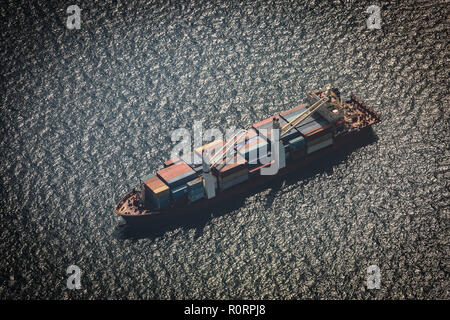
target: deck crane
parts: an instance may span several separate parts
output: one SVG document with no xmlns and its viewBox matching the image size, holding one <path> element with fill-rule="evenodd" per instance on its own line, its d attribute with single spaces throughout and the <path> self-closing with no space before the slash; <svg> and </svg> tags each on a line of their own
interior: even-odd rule
<svg viewBox="0 0 450 320">
<path fill-rule="evenodd" d="M 234 149 L 235 143 L 247 135 L 249 126 L 245 128 L 238 131 L 231 137 L 228 140 L 212 158 L 207 162 L 205 158 L 205 151 L 203 150 L 202 158 L 203 160 L 203 172 L 204 184 L 206 193 L 206 197 L 209 199 L 215 197 L 216 193 L 215 188 L 217 178 L 210 172 L 213 166 L 218 162 L 223 160 L 232 148 Z"/>
<path fill-rule="evenodd" d="M 292 130 L 296 126 L 319 109 L 322 105 L 330 100 L 330 94 L 329 85 L 322 90 L 328 93 L 325 97 L 320 98 L 312 91 L 308 92 L 308 96 L 311 98 L 313 97 L 319 100 L 314 103 L 306 110 L 299 115 L 294 119 L 283 126 L 280 130 L 280 139 Z M 217 153 L 210 159 L 209 164 L 209 169 L 211 169 L 217 162 L 222 160 L 232 148 L 234 148 L 235 143 L 247 134 L 249 127 L 248 125 L 247 127 L 238 131 L 231 137 L 227 141 Z M 275 125 L 279 129 L 277 120 Z"/>
<path fill-rule="evenodd" d="M 307 118 L 307 117 L 311 115 L 317 110 L 325 103 L 329 100 L 329 96 L 327 96 L 320 99 L 313 104 L 306 110 L 299 115 L 294 119 L 288 123 L 286 124 L 281 128 L 280 137 L 281 138 L 291 131 L 297 125 Z"/>
<path fill-rule="evenodd" d="M 232 148 L 234 148 L 236 142 L 247 134 L 248 130 L 248 127 L 247 127 L 236 132 L 233 136 L 229 138 L 227 143 L 221 147 L 221 148 L 210 160 L 210 165 L 209 163 L 210 169 L 220 160 L 224 160 L 223 159 L 228 153 Z"/>
<path fill-rule="evenodd" d="M 209 163 L 206 162 L 205 155 L 202 153 L 203 163 L 203 175 L 205 182 L 205 186 L 207 198 L 215 197 L 215 187 L 216 179 L 210 172 L 213 166 L 226 157 L 231 149 L 234 149 L 235 145 L 239 140 L 247 135 L 249 126 L 238 131 L 232 136 L 227 141 L 213 157 L 209 159 Z M 273 129 L 279 129 L 280 133 L 279 138 L 280 140 L 300 123 L 315 112 L 327 102 L 329 102 L 333 94 L 327 86 L 324 90 L 321 90 L 322 94 L 326 92 L 326 95 L 320 98 L 313 92 L 308 92 L 308 96 L 316 101 L 306 110 L 299 115 L 297 117 L 280 128 L 279 124 L 278 117 L 274 117 L 273 125 Z M 282 169 L 285 165 L 285 159 L 284 146 L 280 142 L 278 150 L 273 150 L 276 156 L 279 160 L 278 167 Z"/>
<path fill-rule="evenodd" d="M 280 137 L 281 138 L 292 130 L 296 126 L 312 114 L 326 102 L 329 100 L 328 96 L 320 99 L 306 110 L 298 116 L 293 120 L 288 123 L 281 128 Z M 234 146 L 236 142 L 247 134 L 249 128 L 245 128 L 238 131 L 233 136 L 229 138 L 227 144 L 223 145 L 219 152 L 216 153 L 210 160 L 210 168 L 212 168 L 218 161 L 222 160 L 226 155 Z"/>
</svg>

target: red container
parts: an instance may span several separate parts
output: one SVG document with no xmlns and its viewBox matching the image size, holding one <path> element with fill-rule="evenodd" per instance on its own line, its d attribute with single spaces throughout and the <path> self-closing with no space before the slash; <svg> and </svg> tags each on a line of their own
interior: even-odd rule
<svg viewBox="0 0 450 320">
<path fill-rule="evenodd" d="M 271 160 L 271 161 L 265 164 L 263 164 L 250 170 L 249 169 L 249 174 L 252 176 L 256 175 L 260 175 L 260 170 L 265 167 L 270 166 L 273 162 L 274 164 L 274 160 Z"/>
<path fill-rule="evenodd" d="M 185 162 L 181 161 L 158 171 L 157 172 L 158 177 L 159 177 L 171 187 L 193 179 L 195 175 L 195 171 L 187 164 Z"/>
<path fill-rule="evenodd" d="M 303 104 L 299 105 L 295 107 L 285 111 L 281 112 L 280 115 L 286 118 L 287 117 L 292 113 L 301 109 L 303 109 L 307 107 L 307 105 L 306 104 Z"/>
<path fill-rule="evenodd" d="M 156 194 L 156 192 L 155 191 L 163 187 L 167 187 L 165 183 L 160 179 L 157 177 L 155 176 L 143 181 L 143 184 Z"/>
<path fill-rule="evenodd" d="M 241 157 L 240 159 L 240 163 L 237 163 L 238 159 L 236 155 L 233 158 L 233 163 L 228 164 L 226 163 L 222 163 L 217 165 L 213 167 L 213 171 L 214 173 L 222 178 L 232 174 L 245 168 L 247 168 L 247 161 Z"/>
<path fill-rule="evenodd" d="M 205 152 L 207 158 L 208 157 L 213 157 L 217 150 L 218 152 L 224 144 L 224 141 L 220 139 L 219 140 L 215 140 L 209 143 L 195 149 L 195 151 L 196 155 L 202 157 L 203 152 Z"/>
<path fill-rule="evenodd" d="M 245 135 L 238 134 L 239 138 L 238 140 L 236 136 L 234 139 L 234 142 L 235 146 L 239 146 L 244 144 L 249 140 L 257 136 L 258 136 L 258 132 L 255 129 L 251 128 L 249 129 L 248 129 Z M 231 140 L 227 140 L 227 144 L 229 141 Z"/>
<path fill-rule="evenodd" d="M 170 159 L 164 162 L 164 167 L 168 167 L 180 161 L 180 158 L 176 157 L 171 159 Z"/>
<path fill-rule="evenodd" d="M 257 129 L 257 130 L 263 128 L 272 128 L 272 123 L 274 116 L 272 116 L 270 117 L 265 119 L 252 125 L 252 128 Z"/>
<path fill-rule="evenodd" d="M 317 138 L 321 137 L 333 131 L 333 127 L 329 124 L 327 124 L 325 125 L 315 129 L 308 132 L 306 132 L 305 136 L 307 141 L 313 140 Z"/>
</svg>

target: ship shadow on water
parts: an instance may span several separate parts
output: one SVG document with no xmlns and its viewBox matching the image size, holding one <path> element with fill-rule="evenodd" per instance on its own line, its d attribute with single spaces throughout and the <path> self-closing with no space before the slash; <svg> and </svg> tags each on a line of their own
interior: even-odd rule
<svg viewBox="0 0 450 320">
<path fill-rule="evenodd" d="M 269 210 L 281 189 L 297 183 L 299 180 L 306 181 L 313 178 L 316 174 L 325 173 L 331 174 L 334 166 L 346 160 L 349 155 L 356 150 L 376 142 L 378 138 L 371 128 L 367 133 L 363 134 L 353 145 L 333 152 L 326 157 L 312 164 L 303 167 L 296 172 L 274 180 L 264 185 L 251 190 L 248 192 L 239 196 L 231 202 L 224 202 L 211 209 L 207 209 L 188 215 L 164 221 L 157 224 L 153 223 L 143 223 L 138 225 L 130 224 L 121 224 L 116 227 L 113 236 L 121 240 L 156 239 L 161 237 L 168 232 L 179 229 L 188 230 L 195 229 L 195 238 L 200 237 L 203 233 L 204 227 L 215 217 L 219 217 L 242 208 L 247 197 L 261 192 L 270 189 L 269 193 L 265 196 L 266 200 L 264 207 Z"/>
</svg>

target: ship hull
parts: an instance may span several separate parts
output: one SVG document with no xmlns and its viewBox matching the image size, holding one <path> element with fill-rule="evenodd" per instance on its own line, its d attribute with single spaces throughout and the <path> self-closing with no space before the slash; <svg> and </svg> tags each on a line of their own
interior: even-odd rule
<svg viewBox="0 0 450 320">
<path fill-rule="evenodd" d="M 275 175 L 262 176 L 258 174 L 251 177 L 246 181 L 222 192 L 217 193 L 216 197 L 211 199 L 203 199 L 193 203 L 178 207 L 174 207 L 159 211 L 154 211 L 150 213 L 136 215 L 116 213 L 124 219 L 127 224 L 133 225 L 154 224 L 167 223 L 171 221 L 179 221 L 180 219 L 194 215 L 198 212 L 205 212 L 206 209 L 211 209 L 227 201 L 234 201 L 238 198 L 245 197 L 252 194 L 252 192 L 259 187 L 266 185 L 275 180 L 282 179 L 291 174 L 301 171 L 302 168 L 321 160 L 337 152 L 355 148 L 360 143 L 368 140 L 374 135 L 371 127 L 366 127 L 360 130 L 352 132 L 335 138 L 333 145 L 320 150 L 308 155 L 301 159 L 291 159 L 287 162 L 286 167 L 282 169 Z"/>
</svg>

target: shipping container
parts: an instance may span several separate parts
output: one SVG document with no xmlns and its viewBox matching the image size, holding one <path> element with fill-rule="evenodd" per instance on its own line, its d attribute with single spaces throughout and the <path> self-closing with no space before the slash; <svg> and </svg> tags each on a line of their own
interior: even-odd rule
<svg viewBox="0 0 450 320">
<path fill-rule="evenodd" d="M 195 155 L 201 159 L 202 159 L 203 151 L 205 152 L 205 157 L 210 158 L 212 158 L 215 154 L 221 150 L 224 144 L 224 142 L 222 139 L 218 139 L 204 145 L 200 147 L 194 149 Z"/>
<path fill-rule="evenodd" d="M 227 138 L 226 143 L 233 144 L 236 150 L 237 146 L 241 146 L 247 143 L 248 143 L 249 140 L 253 140 L 254 138 L 258 136 L 258 132 L 254 129 L 252 128 L 248 128 L 250 129 L 245 130 L 245 132 L 239 132 L 239 134 L 236 130 L 236 136 L 235 136 L 231 139 L 232 138 Z"/>
<path fill-rule="evenodd" d="M 170 195 L 167 195 L 159 199 L 155 198 L 154 197 L 151 201 L 152 206 L 159 209 L 164 208 L 169 206 L 171 202 L 170 199 Z"/>
<path fill-rule="evenodd" d="M 314 139 L 308 139 L 307 142 L 307 147 L 311 147 L 315 145 L 316 144 L 320 143 L 329 139 L 332 138 L 332 133 L 325 133 L 327 134 L 319 135 L 313 135 Z"/>
<path fill-rule="evenodd" d="M 280 114 L 280 125 L 283 126 L 289 122 L 293 121 L 293 120 L 308 109 L 309 108 L 305 105 L 301 105 L 294 108 L 281 113 Z M 302 123 L 308 123 L 314 120 L 313 115 L 311 115 L 302 121 Z"/>
<path fill-rule="evenodd" d="M 291 150 L 293 150 L 304 147 L 305 145 L 305 139 L 301 136 L 298 137 L 293 139 L 289 141 L 289 146 Z"/>
<path fill-rule="evenodd" d="M 171 190 L 171 195 L 174 200 L 178 198 L 182 197 L 187 194 L 187 191 L 188 189 L 186 184 L 182 184 L 182 185 L 177 186 L 172 189 Z"/>
<path fill-rule="evenodd" d="M 205 193 L 203 192 L 199 193 L 193 194 L 188 194 L 188 198 L 189 202 L 194 202 L 199 200 L 205 197 Z"/>
<path fill-rule="evenodd" d="M 309 154 L 313 152 L 317 151 L 333 144 L 333 138 L 330 138 L 326 140 L 319 143 L 312 145 L 314 146 L 308 147 L 307 148 L 307 153 Z"/>
<path fill-rule="evenodd" d="M 324 130 L 324 129 L 329 127 L 329 124 L 323 117 L 319 116 L 315 116 L 315 119 L 312 121 L 307 123 L 303 123 L 303 122 L 298 126 L 297 127 L 298 129 L 302 134 L 307 136 L 313 134 L 314 132 Z"/>
<path fill-rule="evenodd" d="M 153 175 L 144 181 L 143 182 L 145 189 L 146 190 L 151 193 L 149 195 L 153 197 L 160 198 L 164 196 L 169 194 L 169 187 L 160 179 L 156 176 Z"/>
<path fill-rule="evenodd" d="M 220 183 L 224 183 L 232 180 L 238 177 L 243 175 L 248 174 L 248 168 L 243 168 L 242 170 L 235 172 L 232 174 L 225 176 L 226 177 L 219 176 L 219 181 Z"/>
<path fill-rule="evenodd" d="M 202 177 L 198 177 L 194 179 L 188 182 L 187 181 L 187 185 L 189 189 L 193 189 L 201 187 L 203 187 L 203 179 Z"/>
<path fill-rule="evenodd" d="M 191 197 L 193 197 L 199 194 L 204 194 L 204 191 L 203 178 L 200 177 L 188 182 L 187 185 L 188 189 L 187 194 L 188 192 L 188 198 Z"/>
<path fill-rule="evenodd" d="M 230 161 L 230 163 L 224 162 L 218 164 L 213 167 L 213 173 L 219 177 L 224 177 L 233 173 L 241 170 L 247 167 L 247 162 L 241 155 L 237 156 L 235 155 Z"/>
<path fill-rule="evenodd" d="M 267 118 L 252 125 L 252 128 L 259 132 L 262 129 L 268 129 L 273 127 L 273 124 L 272 124 L 274 116 L 270 116 L 272 117 Z"/>
<path fill-rule="evenodd" d="M 202 170 L 203 168 L 202 160 L 201 156 L 194 152 L 191 152 L 187 154 L 182 156 L 181 155 L 181 160 L 188 164 L 198 175 Z"/>
<path fill-rule="evenodd" d="M 288 145 L 290 140 L 292 140 L 302 135 L 298 129 L 294 128 L 295 129 L 290 130 L 287 134 L 282 137 L 281 140 L 284 144 Z"/>
<path fill-rule="evenodd" d="M 174 164 L 166 168 L 157 171 L 157 175 L 162 180 L 171 188 L 185 183 L 195 178 L 197 173 L 188 165 L 183 161 L 179 162 Z"/>
<path fill-rule="evenodd" d="M 203 186 L 193 189 L 188 189 L 188 195 L 193 195 L 201 193 L 205 193 L 203 192 L 205 191 Z"/>
<path fill-rule="evenodd" d="M 264 138 L 260 137 L 256 137 L 247 143 L 237 148 L 238 153 L 250 163 L 253 164 L 257 163 L 258 159 L 267 156 L 268 152 L 270 149 L 270 145 Z"/>
<path fill-rule="evenodd" d="M 234 149 L 236 150 L 241 147 L 250 142 L 256 140 L 254 139 L 258 139 L 258 133 L 255 129 L 251 128 L 249 130 L 248 128 L 246 135 L 242 137 L 237 141 L 236 140 Z"/>
<path fill-rule="evenodd" d="M 258 164 L 258 165 L 254 167 L 249 170 L 249 175 L 251 176 L 260 175 L 260 170 L 265 167 L 270 166 L 273 162 L 274 164 L 274 160 L 271 160 L 270 162 L 263 164 Z"/>
<path fill-rule="evenodd" d="M 246 174 L 240 176 L 230 181 L 223 183 L 219 183 L 219 186 L 221 190 L 225 190 L 233 186 L 248 180 L 248 178 L 249 176 L 247 172 Z"/>
</svg>

